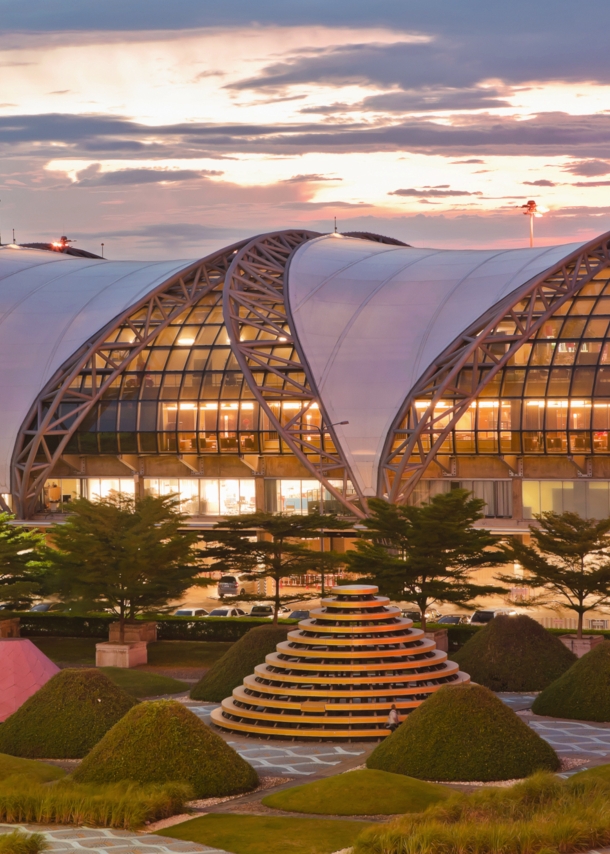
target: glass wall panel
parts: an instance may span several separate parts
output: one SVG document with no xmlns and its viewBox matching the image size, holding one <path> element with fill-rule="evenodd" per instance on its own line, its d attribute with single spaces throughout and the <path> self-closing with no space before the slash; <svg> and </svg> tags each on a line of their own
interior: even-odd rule
<svg viewBox="0 0 610 854">
<path fill-rule="evenodd" d="M 446 493 L 454 489 L 467 489 L 474 497 L 482 499 L 485 503 L 483 510 L 484 515 L 489 518 L 510 518 L 512 514 L 512 482 L 508 481 L 476 480 L 464 480 L 458 481 L 446 479 L 422 479 L 417 484 L 408 502 L 417 506 L 428 502 L 437 494 Z"/>
<path fill-rule="evenodd" d="M 234 515 L 255 512 L 255 483 L 254 478 L 224 480 L 205 478 L 144 478 L 144 492 L 156 496 L 174 494 L 179 501 L 181 511 L 187 515 L 200 516 L 211 516 Z"/>
<path fill-rule="evenodd" d="M 525 519 L 532 519 L 537 514 L 547 512 L 574 512 L 586 518 L 601 519 L 610 516 L 610 481 L 594 480 L 583 480 L 574 481 L 524 480 L 522 486 L 523 514 Z"/>
</svg>

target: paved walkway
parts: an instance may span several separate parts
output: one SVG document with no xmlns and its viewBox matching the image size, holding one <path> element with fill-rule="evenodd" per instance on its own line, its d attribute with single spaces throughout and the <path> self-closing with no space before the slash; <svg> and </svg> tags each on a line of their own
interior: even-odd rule
<svg viewBox="0 0 610 854">
<path fill-rule="evenodd" d="M 574 721 L 565 721 L 543 720 L 527 720 L 530 727 L 550 744 L 560 756 L 601 758 L 610 756 L 610 729 L 603 725 L 587 724 Z"/>
<path fill-rule="evenodd" d="M 67 828 L 42 827 L 35 825 L 12 825 L 0 824 L 0 834 L 6 834 L 18 829 L 43 834 L 49 843 L 49 852 L 56 854 L 73 854 L 73 852 L 87 852 L 101 854 L 112 852 L 119 854 L 201 854 L 227 854 L 222 850 L 199 844 L 165 837 L 103 828 Z"/>
</svg>

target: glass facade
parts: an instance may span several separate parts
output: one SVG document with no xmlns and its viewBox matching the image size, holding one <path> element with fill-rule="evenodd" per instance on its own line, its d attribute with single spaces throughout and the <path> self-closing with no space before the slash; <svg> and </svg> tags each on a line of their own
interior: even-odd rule
<svg viewBox="0 0 610 854">
<path fill-rule="evenodd" d="M 541 326 L 534 340 L 523 344 L 507 364 L 490 382 L 458 422 L 442 448 L 442 453 L 459 454 L 610 454 L 610 271 L 606 268 Z M 501 342 L 501 336 L 514 334 L 517 321 L 507 318 L 499 327 L 496 340 L 488 345 L 488 355 L 476 369 L 481 379 L 494 361 L 507 351 L 509 344 Z M 471 388 L 473 367 L 465 367 L 458 376 L 458 387 Z M 450 405 L 449 398 L 439 404 L 435 413 L 439 415 Z M 429 404 L 422 400 L 415 405 L 423 411 Z M 426 435 L 423 443 L 428 449 L 430 440 Z M 542 304 L 536 308 L 542 314 L 545 308 Z"/>
<path fill-rule="evenodd" d="M 472 493 L 474 497 L 485 500 L 483 511 L 486 518 L 510 518 L 512 514 L 512 481 L 474 480 L 422 479 L 417 484 L 409 500 L 410 504 L 419 505 L 427 502 L 435 495 L 448 492 L 454 489 L 465 489 Z"/>
<path fill-rule="evenodd" d="M 542 512 L 574 512 L 586 518 L 602 519 L 610 516 L 610 481 L 581 479 L 573 481 L 549 480 L 524 480 L 522 485 L 523 513 L 524 518 L 529 519 Z"/>
<path fill-rule="evenodd" d="M 205 295 L 195 307 L 186 312 L 158 335 L 153 344 L 134 359 L 78 429 L 65 452 L 84 454 L 234 454 L 287 453 L 287 449 L 254 398 L 232 352 L 222 310 L 222 292 L 220 288 Z M 144 323 L 145 316 L 143 312 L 114 333 L 114 341 L 135 341 L 134 328 Z M 288 400 L 278 401 L 270 405 L 282 423 L 288 422 L 301 403 Z M 77 390 L 92 386 L 91 371 L 83 370 L 72 386 Z M 314 405 L 305 417 L 314 434 L 320 425 L 319 409 Z M 293 346 L 273 347 L 274 356 L 291 359 Z M 266 385 L 278 384 L 276 375 L 261 369 Z M 101 358 L 96 370 L 101 375 L 112 370 Z M 126 357 L 127 351 L 116 351 L 116 360 Z M 252 330 L 252 338 L 263 334 Z"/>
<path fill-rule="evenodd" d="M 321 484 L 316 479 L 265 479 L 265 511 L 272 513 L 282 513 L 294 515 L 304 515 L 320 511 L 320 501 L 322 494 Z M 323 494 L 323 512 L 344 515 L 348 513 L 343 504 L 335 499 L 325 488 Z M 338 489 L 342 489 L 342 481 L 330 481 L 330 483 Z"/>
<path fill-rule="evenodd" d="M 156 496 L 174 494 L 180 499 L 180 508 L 185 514 L 197 516 L 228 516 L 255 512 L 255 478 L 242 479 L 176 478 L 144 478 L 144 492 Z"/>
</svg>

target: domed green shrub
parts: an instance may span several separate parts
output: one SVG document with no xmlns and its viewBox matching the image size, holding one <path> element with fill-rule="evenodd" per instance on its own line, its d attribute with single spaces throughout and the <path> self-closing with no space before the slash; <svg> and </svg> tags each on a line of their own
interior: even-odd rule
<svg viewBox="0 0 610 854">
<path fill-rule="evenodd" d="M 190 784 L 196 798 L 220 797 L 249 791 L 257 786 L 258 780 L 256 771 L 193 713 L 176 701 L 164 700 L 140 703 L 117 723 L 85 758 L 73 775 L 74 781 L 86 783 L 110 783 L 127 780 L 143 783 L 181 782 Z"/>
<path fill-rule="evenodd" d="M 532 709 L 536 714 L 585 721 L 610 722 L 610 642 L 604 641 L 576 662 L 561 676 L 541 693 L 534 702 Z"/>
<path fill-rule="evenodd" d="M 488 689 L 477 685 L 444 686 L 412 712 L 398 729 L 377 746 L 367 761 L 367 767 L 434 781 L 491 781 L 521 778 L 540 770 L 558 771 L 560 764 L 554 750 Z"/>
<path fill-rule="evenodd" d="M 473 681 L 496 691 L 539 691 L 545 688 L 566 671 L 576 661 L 576 657 L 562 642 L 530 617 L 520 616 L 497 616 L 468 640 L 461 650 L 451 657 L 464 672 L 468 673 Z"/>
<path fill-rule="evenodd" d="M 33 695 L 0 726 L 0 751 L 11 755 L 32 758 L 82 758 L 137 702 L 97 669 L 66 669 L 59 672 Z"/>
<path fill-rule="evenodd" d="M 219 702 L 230 696 L 235 688 L 241 685 L 245 677 L 253 673 L 255 666 L 264 663 L 266 655 L 275 652 L 278 643 L 285 641 L 289 630 L 295 630 L 296 626 L 279 625 L 275 626 L 271 624 L 253 628 L 229 648 L 225 654 L 219 659 L 192 689 L 190 695 L 192 699 Z"/>
</svg>

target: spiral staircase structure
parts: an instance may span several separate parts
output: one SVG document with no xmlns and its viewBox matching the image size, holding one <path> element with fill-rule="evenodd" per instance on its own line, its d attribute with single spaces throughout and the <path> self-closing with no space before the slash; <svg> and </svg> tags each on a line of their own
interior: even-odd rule
<svg viewBox="0 0 610 854">
<path fill-rule="evenodd" d="M 300 622 L 265 660 L 212 714 L 212 722 L 219 727 L 246 735 L 303 739 L 379 739 L 388 735 L 387 718 L 394 703 L 402 719 L 443 685 L 470 681 L 421 629 L 415 629 L 411 620 L 402 617 L 400 609 L 378 594 L 377 586 L 355 584 L 335 587 L 330 598 L 322 599 L 322 608 L 311 611 L 310 618 Z"/>
</svg>

